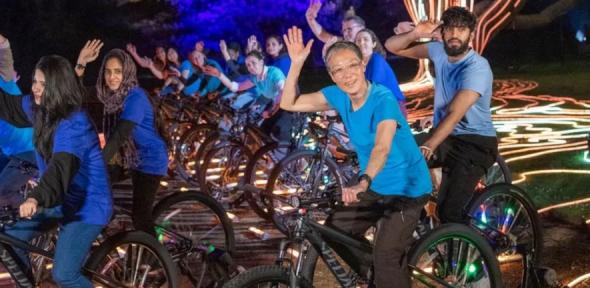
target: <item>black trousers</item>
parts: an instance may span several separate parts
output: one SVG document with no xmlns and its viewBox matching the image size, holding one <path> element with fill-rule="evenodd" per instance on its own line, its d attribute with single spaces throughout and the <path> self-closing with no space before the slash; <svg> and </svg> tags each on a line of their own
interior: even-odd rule
<svg viewBox="0 0 590 288">
<path fill-rule="evenodd" d="M 497 143 L 497 138 L 471 134 L 468 135 L 450 135 L 437 149 L 434 154 L 436 159 L 429 161 L 428 166 L 431 168 L 437 168 L 442 167 L 442 178 L 438 196 L 437 204 L 438 216 L 443 223 L 464 223 L 468 221 L 466 216 L 468 212 L 468 206 L 474 194 L 475 188 L 479 180 L 495 162 L 498 154 Z M 416 135 L 416 142 L 421 146 L 431 135 L 425 133 Z"/>
<path fill-rule="evenodd" d="M 344 261 L 349 264 L 352 269 L 361 274 L 367 274 L 368 264 L 372 262 L 375 274 L 374 280 L 377 288 L 398 287 L 403 288 L 410 287 L 410 276 L 407 268 L 406 253 L 413 240 L 412 234 L 416 227 L 423 207 L 429 197 L 413 198 L 394 196 L 382 196 L 376 193 L 370 191 L 365 192 L 368 197 L 350 206 L 339 207 L 327 220 L 325 224 L 364 242 L 364 234 L 371 226 L 377 226 L 377 231 L 375 235 L 372 259 L 363 259 L 361 251 L 335 242 L 328 243 Z M 381 202 L 375 201 L 382 198 Z"/>
<path fill-rule="evenodd" d="M 163 176 L 144 173 L 139 171 L 132 171 L 133 194 L 132 219 L 135 229 L 143 231 L 156 237 L 154 226 L 154 220 L 152 216 L 155 199 L 156 194 L 160 185 L 160 181 Z"/>
<path fill-rule="evenodd" d="M 293 117 L 294 117 L 292 113 L 281 109 L 271 117 L 264 120 L 261 125 L 261 129 L 266 133 L 281 142 L 289 142 L 291 138 L 291 132 Z"/>
</svg>

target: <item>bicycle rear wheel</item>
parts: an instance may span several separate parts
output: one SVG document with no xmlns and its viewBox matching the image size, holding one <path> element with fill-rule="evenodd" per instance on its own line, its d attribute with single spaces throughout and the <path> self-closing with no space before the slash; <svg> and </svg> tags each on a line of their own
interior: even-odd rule
<svg viewBox="0 0 590 288">
<path fill-rule="evenodd" d="M 437 228 L 417 242 L 411 249 L 408 255 L 408 262 L 412 279 L 412 287 L 444 287 L 448 285 L 455 287 L 482 287 L 499 288 L 503 286 L 499 265 L 494 252 L 485 239 L 467 226 L 458 224 L 446 224 Z"/>
<path fill-rule="evenodd" d="M 257 287 L 289 288 L 289 269 L 275 265 L 273 266 L 259 266 L 252 268 L 245 272 L 240 274 L 228 282 L 222 287 L 226 288 L 252 288 Z M 306 288 L 312 286 L 305 283 L 300 283 L 300 287 Z"/>
<path fill-rule="evenodd" d="M 203 159 L 199 181 L 199 186 L 202 192 L 207 194 L 219 200 L 227 196 L 236 189 L 239 183 L 244 176 L 247 164 L 251 158 L 252 154 L 247 147 L 238 143 L 231 142 L 227 143 L 222 143 L 209 151 Z"/>
<path fill-rule="evenodd" d="M 179 287 L 177 268 L 165 247 L 161 245 L 151 236 L 144 232 L 138 231 L 129 231 L 120 233 L 110 237 L 93 252 L 86 263 L 86 268 L 90 275 L 90 279 L 97 285 L 109 287 L 170 287 L 174 288 Z"/>
<path fill-rule="evenodd" d="M 231 255 L 235 249 L 235 237 L 232 223 L 222 206 L 211 197 L 202 193 L 192 192 L 178 192 L 163 199 L 154 207 L 154 221 L 160 231 L 158 239 L 170 250 L 175 259 L 179 258 L 179 264 L 181 272 L 189 277 L 195 286 L 206 287 L 216 281 L 215 276 L 211 275 L 204 251 L 195 247 L 212 245 L 218 249 L 223 250 Z M 185 240 L 190 241 L 188 249 L 183 245 Z"/>
<path fill-rule="evenodd" d="M 198 184 L 198 171 L 200 164 L 196 158 L 203 142 L 217 133 L 215 125 L 207 124 L 201 124 L 193 127 L 185 133 L 182 136 L 175 146 L 174 158 L 175 160 L 175 169 L 179 176 L 184 180 L 192 184 Z"/>
</svg>

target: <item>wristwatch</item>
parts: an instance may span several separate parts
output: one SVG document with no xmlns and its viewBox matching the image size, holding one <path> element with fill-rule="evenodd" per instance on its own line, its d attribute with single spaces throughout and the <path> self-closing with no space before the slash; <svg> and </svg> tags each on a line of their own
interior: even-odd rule
<svg viewBox="0 0 590 288">
<path fill-rule="evenodd" d="M 364 180 L 368 183 L 368 187 L 366 188 L 370 188 L 370 187 L 372 183 L 372 178 L 367 174 L 363 174 L 359 176 L 358 180 L 359 184 L 362 180 Z"/>
</svg>

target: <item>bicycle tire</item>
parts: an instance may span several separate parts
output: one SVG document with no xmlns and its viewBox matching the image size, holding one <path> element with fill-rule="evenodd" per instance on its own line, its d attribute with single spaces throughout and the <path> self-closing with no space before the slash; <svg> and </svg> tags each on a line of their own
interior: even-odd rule
<svg viewBox="0 0 590 288">
<path fill-rule="evenodd" d="M 487 210 L 495 202 L 490 203 L 494 198 L 505 197 L 505 200 L 509 198 L 516 201 L 520 207 L 524 209 L 526 220 L 530 226 L 530 232 L 532 236 L 532 243 L 526 244 L 533 256 L 533 265 L 540 264 L 540 255 L 542 255 L 543 243 L 543 236 L 542 229 L 536 208 L 524 190 L 512 184 L 499 183 L 488 187 L 481 193 L 480 193 L 471 201 L 470 206 L 469 215 L 480 221 L 486 220 L 486 224 L 491 221 L 490 225 L 504 223 L 500 226 L 506 226 L 506 221 L 498 220 L 502 215 L 480 213 L 483 209 Z M 506 209 L 498 209 L 509 214 L 511 208 L 513 212 L 515 208 L 510 205 L 510 207 L 500 207 Z M 505 233 L 502 229 L 504 228 L 496 225 L 495 228 Z M 521 210 L 516 212 L 514 219 L 517 219 Z M 513 220 L 511 227 L 517 222 Z M 517 235 L 511 233 L 512 237 Z M 499 210 L 494 208 L 494 211 Z"/>
<path fill-rule="evenodd" d="M 192 202 L 196 202 L 206 207 L 213 212 L 215 219 L 223 226 L 224 240 L 224 244 L 216 247 L 223 249 L 231 254 L 235 251 L 235 238 L 233 225 L 231 220 L 230 220 L 221 204 L 211 197 L 205 194 L 196 192 L 176 192 L 164 198 L 155 205 L 153 212 L 153 218 L 156 224 L 159 224 L 159 219 L 166 211 L 173 210 L 177 210 L 170 208 L 183 202 L 188 205 Z M 201 208 L 192 204 L 191 208 Z M 192 215 L 188 218 L 194 218 L 199 216 Z"/>
<path fill-rule="evenodd" d="M 158 243 L 156 239 L 144 232 L 140 231 L 128 231 L 121 232 L 109 238 L 93 251 L 88 260 L 85 267 L 89 270 L 98 273 L 107 278 L 114 277 L 114 282 L 116 286 L 121 285 L 124 287 L 145 287 L 145 283 L 135 285 L 127 283 L 127 279 L 118 279 L 121 277 L 126 278 L 128 275 L 126 269 L 116 270 L 126 266 L 133 268 L 142 268 L 155 266 L 154 271 L 160 271 L 164 273 L 165 281 L 165 286 L 173 288 L 180 287 L 178 273 L 176 266 L 165 247 Z M 115 259 L 127 258 L 131 253 L 132 260 L 144 260 L 147 262 L 142 265 L 137 264 L 128 266 L 126 262 L 121 265 Z M 120 247 L 125 247 L 141 251 L 142 252 L 147 250 L 151 256 L 135 257 L 137 252 L 126 250 Z M 150 270 L 145 270 L 143 279 L 145 282 Z M 96 280 L 96 276 L 91 273 L 90 280 Z M 162 279 L 158 278 L 153 281 L 162 281 Z M 129 275 L 138 273 L 131 273 L 130 271 Z M 158 272 L 158 276 L 162 275 Z"/>
<path fill-rule="evenodd" d="M 484 238 L 468 226 L 459 224 L 443 224 L 432 231 L 416 242 L 411 248 L 408 254 L 408 264 L 412 267 L 417 267 L 442 281 L 446 283 L 451 279 L 458 281 L 461 279 L 475 283 L 487 280 L 485 287 L 496 288 L 503 288 L 502 276 L 497 258 L 492 248 Z M 414 285 L 420 282 L 418 278 L 420 273 L 411 273 Z M 447 275 L 449 269 L 454 270 L 455 274 L 463 272 L 467 275 Z M 468 249 L 471 247 L 475 248 L 480 257 L 473 257 L 474 249 Z M 442 261 L 448 260 L 450 262 L 445 265 L 440 262 L 432 263 L 437 260 Z M 469 245 L 465 250 L 463 242 Z M 428 263 L 422 264 L 419 260 L 424 260 Z M 429 280 L 427 277 L 420 280 Z M 454 259 L 455 256 L 460 259 Z M 458 248 L 456 244 L 458 240 Z M 446 244 L 450 246 L 442 246 Z M 466 256 L 464 252 L 468 252 Z M 431 262 L 433 266 L 430 267 Z"/>
<path fill-rule="evenodd" d="M 280 217 L 276 210 L 285 210 L 285 215 L 295 211 L 287 206 L 291 205 L 278 206 L 278 202 L 286 204 L 288 199 L 283 201 L 276 196 L 280 193 L 275 193 L 276 184 L 282 171 L 287 168 L 290 164 L 300 160 L 306 160 L 313 163 L 318 156 L 317 152 L 309 150 L 300 150 L 291 153 L 281 161 L 279 163 L 272 172 L 262 196 L 261 199 L 264 202 L 271 214 L 273 222 L 279 231 L 288 235 L 288 228 L 285 220 L 289 220 L 285 217 Z M 343 179 L 336 163 L 331 158 L 326 158 L 324 164 L 327 168 L 329 172 L 333 175 L 335 183 L 327 183 L 337 190 L 332 191 L 328 191 L 329 185 L 319 185 L 324 187 L 325 191 L 321 193 L 323 195 L 311 195 L 310 199 L 300 197 L 300 200 L 320 200 L 327 202 L 330 207 L 334 206 L 340 200 L 343 184 Z M 316 214 L 314 217 L 316 221 L 326 217 L 317 207 L 312 212 Z M 300 187 L 299 185 L 294 193 L 290 193 L 291 195 L 297 193 L 301 188 L 303 192 L 320 187 Z M 330 197 L 325 201 L 326 196 Z"/>
<path fill-rule="evenodd" d="M 481 183 L 487 187 L 497 183 L 508 183 L 508 184 L 512 183 L 512 177 L 511 172 L 504 159 L 501 155 L 497 155 L 495 163 L 485 172 L 487 173 L 482 176 Z"/>
<path fill-rule="evenodd" d="M 176 172 L 181 178 L 189 183 L 194 185 L 198 184 L 199 163 L 196 158 L 196 157 L 204 140 L 208 139 L 217 133 L 215 125 L 209 124 L 200 124 L 193 127 L 181 136 L 181 139 L 176 144 L 174 156 Z M 196 142 L 192 139 L 198 138 L 199 145 L 196 147 Z"/>
<path fill-rule="evenodd" d="M 250 184 L 262 190 L 266 189 L 265 188 L 273 168 L 284 158 L 276 159 L 268 153 L 272 154 L 274 150 L 281 149 L 291 150 L 291 144 L 280 144 L 275 141 L 264 146 L 257 150 L 248 163 L 246 167 L 244 178 L 244 184 Z M 249 191 L 244 191 L 246 196 L 246 200 L 254 212 L 263 219 L 267 220 L 271 220 L 272 217 L 264 203 L 261 200 L 261 195 L 255 195 Z"/>
<path fill-rule="evenodd" d="M 201 173 L 199 173 L 199 185 L 201 192 L 209 195 L 219 200 L 224 196 L 223 189 L 235 189 L 245 174 L 245 170 L 248 162 L 252 158 L 252 154 L 246 146 L 236 142 L 232 142 L 221 143 L 207 152 L 203 159 L 203 163 L 201 167 Z M 230 184 L 225 182 L 230 180 Z"/>
<path fill-rule="evenodd" d="M 286 286 L 271 286 L 274 287 L 289 287 L 290 281 L 290 273 L 287 268 L 276 265 L 266 265 L 264 266 L 258 266 L 250 269 L 243 273 L 241 273 L 226 283 L 222 288 L 240 288 L 259 287 L 253 285 L 259 285 L 263 283 L 282 284 Z M 299 287 L 308 288 L 313 287 L 303 280 Z"/>
</svg>

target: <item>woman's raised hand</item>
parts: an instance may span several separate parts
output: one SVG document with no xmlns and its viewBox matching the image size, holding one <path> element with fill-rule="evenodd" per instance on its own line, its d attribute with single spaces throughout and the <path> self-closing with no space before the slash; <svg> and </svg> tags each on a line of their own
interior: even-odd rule
<svg viewBox="0 0 590 288">
<path fill-rule="evenodd" d="M 77 64 L 84 66 L 88 63 L 92 62 L 97 59 L 98 55 L 99 55 L 100 51 L 104 44 L 101 40 L 97 39 L 93 39 L 86 42 L 84 46 L 81 50 L 78 57 Z"/>
<path fill-rule="evenodd" d="M 302 30 L 295 26 L 291 27 L 293 28 L 289 28 L 287 34 L 283 35 L 283 39 L 287 48 L 289 56 L 293 64 L 302 65 L 305 61 L 310 53 L 313 43 L 313 39 L 309 40 L 305 45 L 303 41 Z"/>
</svg>

